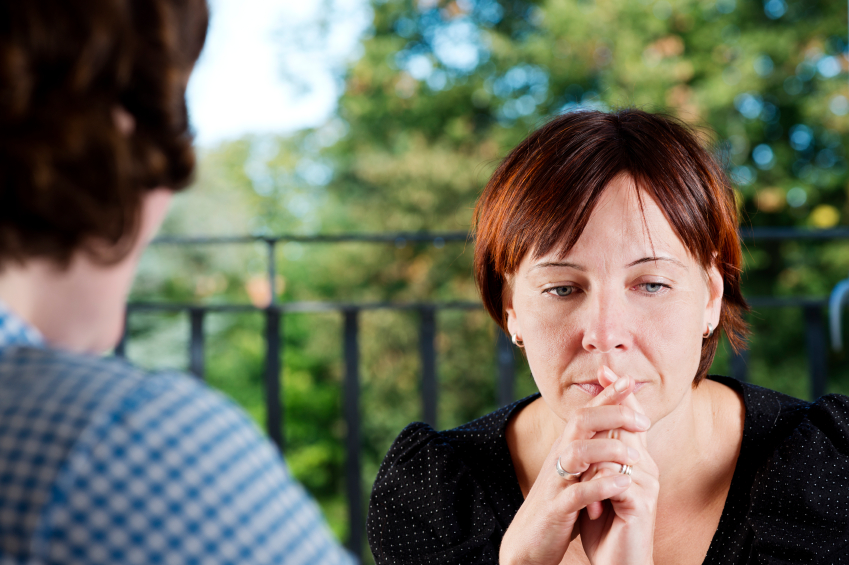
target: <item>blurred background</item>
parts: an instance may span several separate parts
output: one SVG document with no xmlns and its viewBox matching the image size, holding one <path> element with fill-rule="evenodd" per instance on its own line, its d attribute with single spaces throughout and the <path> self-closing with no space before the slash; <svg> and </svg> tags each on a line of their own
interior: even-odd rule
<svg viewBox="0 0 849 565">
<path fill-rule="evenodd" d="M 849 138 L 849 77 L 847 3 L 843 0 L 307 0 L 211 0 L 213 16 L 208 44 L 190 84 L 190 109 L 198 140 L 200 165 L 195 186 L 178 197 L 161 235 L 167 239 L 147 251 L 132 295 L 124 353 L 144 367 L 190 369 L 242 405 L 283 448 L 291 470 L 320 503 L 336 535 L 371 563 L 361 524 L 371 483 L 394 437 L 412 420 L 428 419 L 441 429 L 456 426 L 536 390 L 523 358 L 498 341 L 495 327 L 478 304 L 471 272 L 472 242 L 466 239 L 475 200 L 499 160 L 528 133 L 558 113 L 580 108 L 613 109 L 626 106 L 669 112 L 700 128 L 734 179 L 744 227 L 762 235 L 745 239 L 744 293 L 753 300 L 751 351 L 734 358 L 724 344 L 712 372 L 733 375 L 806 399 L 823 391 L 849 393 L 847 354 L 830 348 L 826 321 L 828 293 L 849 274 L 849 176 L 846 149 Z M 197 240 L 197 236 L 246 236 L 241 239 Z M 343 234 L 383 234 L 369 241 Z"/>
</svg>

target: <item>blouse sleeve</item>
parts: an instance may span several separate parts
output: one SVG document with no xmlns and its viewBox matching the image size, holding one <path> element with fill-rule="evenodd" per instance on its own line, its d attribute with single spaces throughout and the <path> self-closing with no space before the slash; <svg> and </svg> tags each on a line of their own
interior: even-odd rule
<svg viewBox="0 0 849 565">
<path fill-rule="evenodd" d="M 827 395 L 811 405 L 807 414 L 777 447 L 765 465 L 758 472 L 753 485 L 749 518 L 754 535 L 752 563 L 838 563 L 849 556 L 849 398 L 841 395 Z"/>
<path fill-rule="evenodd" d="M 495 518 L 484 491 L 449 440 L 424 423 L 413 423 L 401 432 L 383 461 L 373 488 L 369 507 L 367 528 L 370 546 L 377 564 L 411 564 L 428 563 L 451 564 L 497 564 L 499 546 L 503 531 Z"/>
</svg>

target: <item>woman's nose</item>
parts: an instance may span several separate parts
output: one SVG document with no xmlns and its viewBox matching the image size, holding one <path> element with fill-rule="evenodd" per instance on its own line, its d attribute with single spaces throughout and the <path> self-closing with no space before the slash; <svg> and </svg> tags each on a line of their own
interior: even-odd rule
<svg viewBox="0 0 849 565">
<path fill-rule="evenodd" d="M 618 300 L 614 293 L 598 293 L 591 295 L 584 305 L 585 309 L 582 322 L 584 326 L 582 345 L 587 352 L 605 353 L 617 350 L 627 350 L 630 346 L 630 334 L 627 328 L 625 307 L 621 300 Z"/>
</svg>

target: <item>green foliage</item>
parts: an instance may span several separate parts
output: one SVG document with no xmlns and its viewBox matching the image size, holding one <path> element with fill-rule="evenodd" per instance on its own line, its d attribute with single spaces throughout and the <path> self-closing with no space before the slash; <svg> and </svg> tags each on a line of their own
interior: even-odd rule
<svg viewBox="0 0 849 565">
<path fill-rule="evenodd" d="M 475 199 L 500 158 L 550 115 L 583 107 L 607 109 L 628 106 L 669 111 L 704 131 L 736 182 L 745 223 L 756 226 L 831 227 L 848 221 L 846 145 L 849 134 L 845 2 L 818 0 L 674 0 L 540 0 L 391 0 L 373 2 L 374 24 L 363 41 L 362 56 L 344 72 L 346 88 L 336 116 L 323 126 L 288 138 L 248 137 L 204 152 L 197 187 L 179 197 L 165 228 L 168 234 L 314 233 L 470 230 Z M 280 301 L 376 301 L 477 300 L 471 274 L 471 251 L 465 243 L 425 244 L 284 244 L 277 252 Z M 343 494 L 344 426 L 341 416 L 341 316 L 335 314 L 285 316 L 283 390 L 287 459 L 294 473 L 318 499 L 339 537 L 348 535 Z M 364 479 L 366 492 L 393 437 L 409 422 L 421 418 L 417 323 L 416 313 L 380 310 L 361 314 L 361 351 Z M 248 303 L 268 296 L 262 245 L 176 248 L 156 247 L 145 257 L 133 296 L 137 299 Z M 494 326 L 482 311 L 449 310 L 438 313 L 439 426 L 456 426 L 495 408 Z M 744 291 L 749 296 L 825 296 L 849 271 L 849 247 L 846 242 L 757 242 L 747 243 Z M 261 426 L 265 419 L 261 380 L 263 351 L 261 315 L 218 315 L 208 318 L 207 379 L 246 408 Z M 762 309 L 752 314 L 753 334 L 749 368 L 753 382 L 806 398 L 808 393 L 804 327 L 799 309 Z M 143 315 L 132 318 L 130 357 L 147 365 L 183 366 L 187 323 L 180 317 Z M 849 393 L 846 355 L 831 355 L 829 389 Z M 536 390 L 525 361 L 517 356 L 517 398 Z M 713 371 L 728 373 L 728 346 L 719 351 Z"/>
</svg>

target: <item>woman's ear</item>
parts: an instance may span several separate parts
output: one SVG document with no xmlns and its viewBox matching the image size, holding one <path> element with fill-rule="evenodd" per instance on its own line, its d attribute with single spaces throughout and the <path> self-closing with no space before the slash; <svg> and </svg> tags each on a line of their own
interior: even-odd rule
<svg viewBox="0 0 849 565">
<path fill-rule="evenodd" d="M 506 316 L 506 323 L 508 332 L 511 336 L 516 335 L 520 338 L 522 337 L 521 328 L 512 301 L 512 285 L 505 285 L 503 300 L 504 309 Z"/>
<path fill-rule="evenodd" d="M 708 270 L 707 275 L 708 291 L 709 295 L 705 310 L 705 329 L 709 323 L 713 329 L 717 328 L 719 324 L 723 296 L 724 294 L 724 281 L 714 261 Z"/>
</svg>

